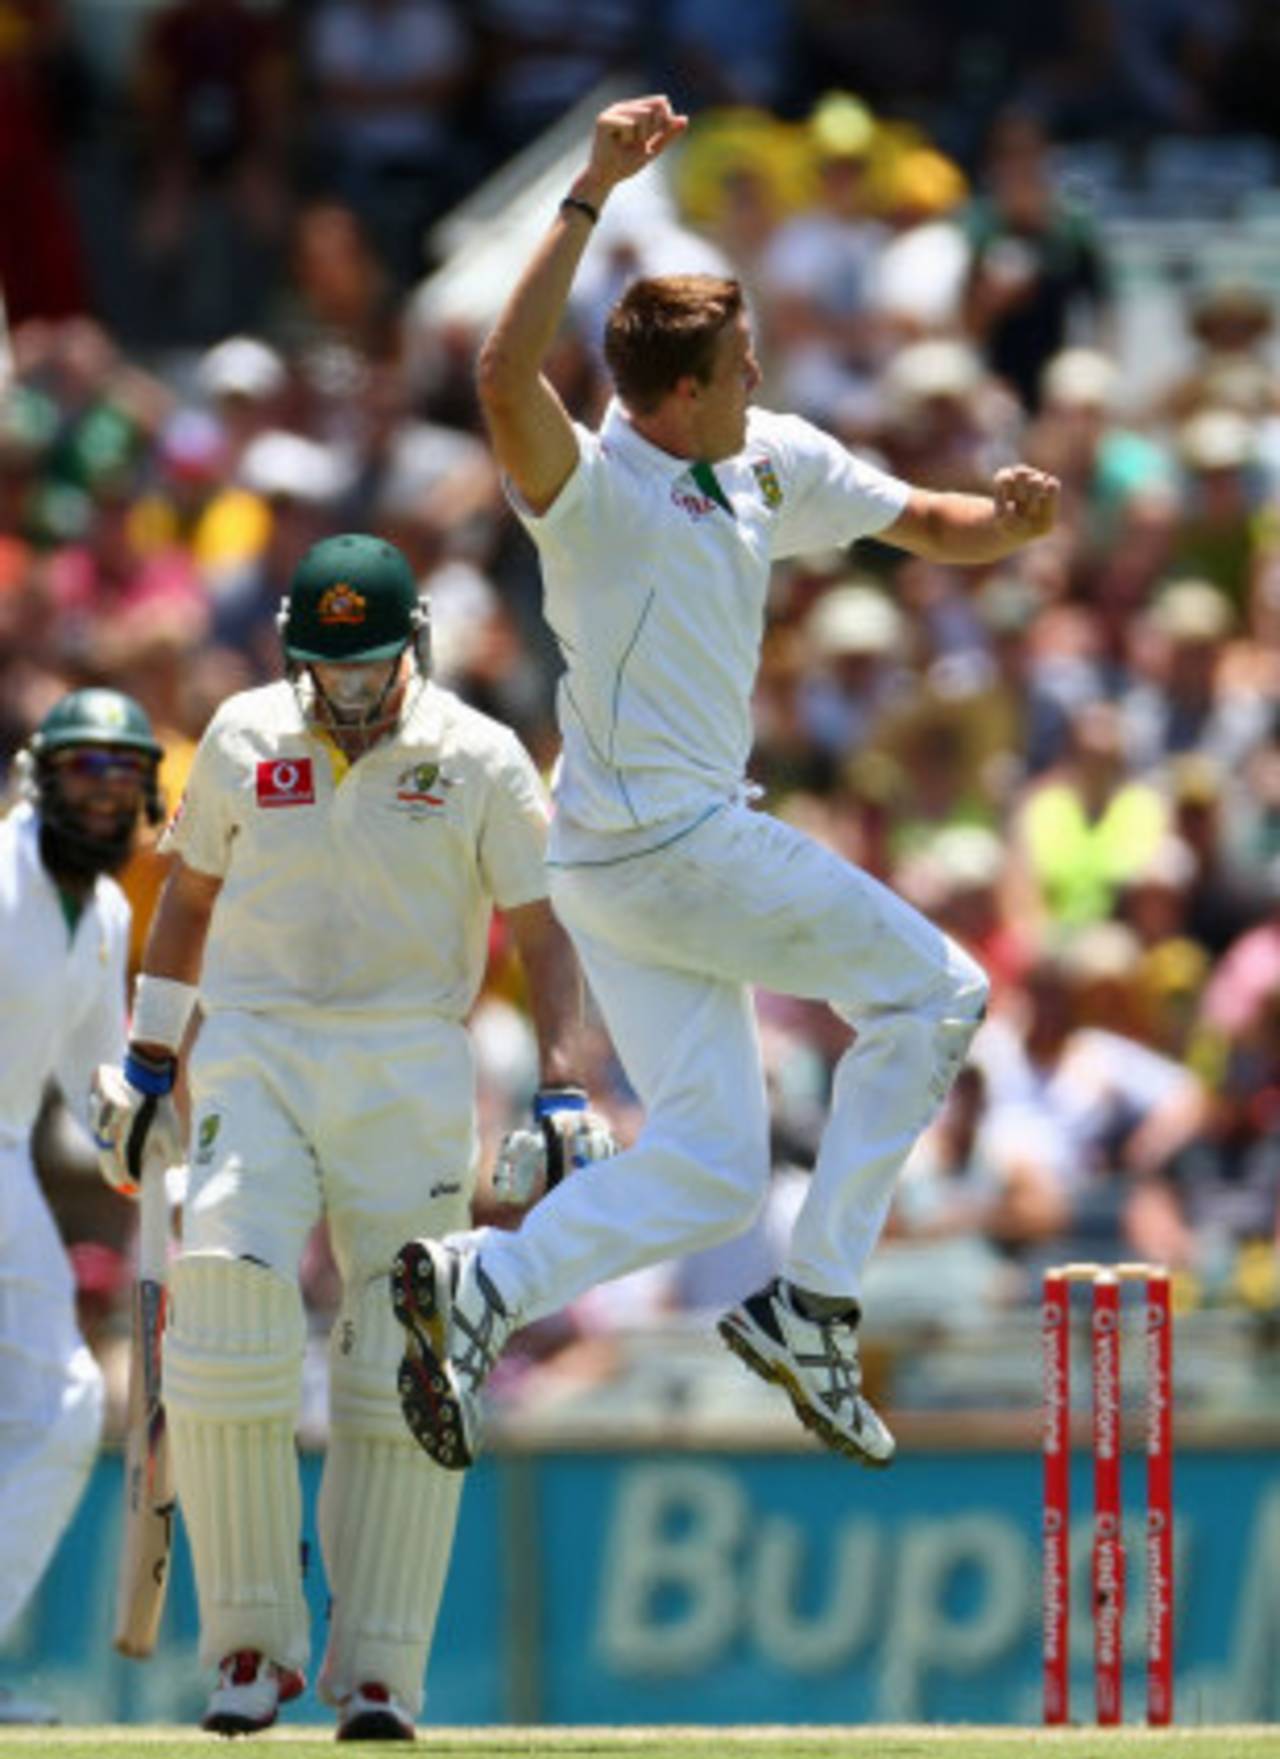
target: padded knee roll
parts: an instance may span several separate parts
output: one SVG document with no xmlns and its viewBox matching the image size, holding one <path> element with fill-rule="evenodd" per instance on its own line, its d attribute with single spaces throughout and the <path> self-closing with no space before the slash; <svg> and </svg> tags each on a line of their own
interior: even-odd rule
<svg viewBox="0 0 1280 1759">
<path fill-rule="evenodd" d="M 319 1690 L 323 1698 L 335 1704 L 363 1682 L 380 1681 L 414 1716 L 420 1711 L 425 1670 L 448 1567 L 463 1477 L 436 1467 L 415 1445 L 405 1428 L 396 1393 L 396 1372 L 404 1342 L 387 1299 L 385 1273 L 349 1292 L 330 1339 L 330 1435 L 318 1511 L 320 1536 L 332 1600 L 330 1634 Z"/>
<path fill-rule="evenodd" d="M 201 1618 L 200 1660 L 208 1667 L 240 1648 L 256 1648 L 281 1665 L 304 1669 L 310 1647 L 300 1568 L 301 1508 L 294 1434 L 299 1410 L 305 1323 L 298 1288 L 265 1266 L 214 1254 L 189 1254 L 178 1261 L 171 1276 L 169 1321 L 164 1346 L 164 1390 L 177 1490 L 192 1547 Z"/>
</svg>

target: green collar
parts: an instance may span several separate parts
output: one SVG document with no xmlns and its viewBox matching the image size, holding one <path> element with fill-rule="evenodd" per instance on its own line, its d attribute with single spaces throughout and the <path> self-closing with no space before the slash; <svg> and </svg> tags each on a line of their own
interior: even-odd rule
<svg viewBox="0 0 1280 1759">
<path fill-rule="evenodd" d="M 704 460 L 699 460 L 690 465 L 690 475 L 701 491 L 715 502 L 732 517 L 736 517 L 732 506 L 717 478 L 711 464 Z"/>
</svg>

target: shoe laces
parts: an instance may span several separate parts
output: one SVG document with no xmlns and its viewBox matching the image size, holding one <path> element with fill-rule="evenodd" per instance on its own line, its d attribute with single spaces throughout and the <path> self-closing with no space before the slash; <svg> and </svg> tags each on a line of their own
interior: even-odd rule
<svg viewBox="0 0 1280 1759">
<path fill-rule="evenodd" d="M 470 1391 L 476 1391 L 489 1374 L 505 1341 L 508 1329 L 508 1314 L 498 1291 L 476 1258 L 471 1265 L 467 1288 L 460 1283 L 451 1318 L 453 1334 L 450 1338 L 450 1358 L 456 1373 L 465 1380 Z M 477 1304 L 479 1311 L 471 1315 L 467 1308 Z"/>
<path fill-rule="evenodd" d="M 792 1342 L 792 1352 L 799 1366 L 817 1374 L 826 1373 L 826 1385 L 819 1388 L 819 1396 L 829 1409 L 838 1412 L 842 1404 L 849 1402 L 856 1408 L 861 1393 L 862 1375 L 856 1337 L 857 1319 L 849 1314 L 813 1317 L 800 1311 L 787 1294 L 782 1297 L 792 1318 L 816 1335 L 818 1347 L 814 1349 L 800 1349 Z"/>
</svg>

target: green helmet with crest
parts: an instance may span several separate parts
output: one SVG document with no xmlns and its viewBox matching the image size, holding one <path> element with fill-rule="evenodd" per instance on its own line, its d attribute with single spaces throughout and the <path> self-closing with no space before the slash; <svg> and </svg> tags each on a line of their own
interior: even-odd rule
<svg viewBox="0 0 1280 1759">
<path fill-rule="evenodd" d="M 427 626 L 427 611 L 408 560 L 397 547 L 369 534 L 344 534 L 320 541 L 307 552 L 295 571 L 279 617 L 279 626 L 286 657 L 291 666 L 389 660 L 411 644 L 418 648 Z"/>
<path fill-rule="evenodd" d="M 131 697 L 114 689 L 90 687 L 75 690 L 63 697 L 48 711 L 31 740 L 31 749 L 38 761 L 62 749 L 85 746 L 113 746 L 142 751 L 159 763 L 163 753 L 145 710 Z"/>
</svg>

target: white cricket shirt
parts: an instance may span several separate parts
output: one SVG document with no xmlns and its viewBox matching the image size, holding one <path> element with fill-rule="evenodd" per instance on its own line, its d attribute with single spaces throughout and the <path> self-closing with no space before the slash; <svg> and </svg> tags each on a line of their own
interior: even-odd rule
<svg viewBox="0 0 1280 1759">
<path fill-rule="evenodd" d="M 182 804 L 162 843 L 198 871 L 221 878 L 199 985 L 205 1011 L 233 1008 L 260 1011 L 322 1008 L 387 1016 L 466 1017 L 483 978 L 492 905 L 513 908 L 546 896 L 543 862 L 548 803 L 533 764 L 513 733 L 434 685 L 410 692 L 397 734 L 351 764 L 307 724 L 290 684 L 285 681 L 232 696 L 218 710 L 199 745 Z"/>
<path fill-rule="evenodd" d="M 715 475 L 733 510 L 731 515 L 696 484 L 689 461 L 673 457 L 641 438 L 614 401 L 598 435 L 578 425 L 579 463 L 550 509 L 539 518 L 513 495 L 513 504 L 541 552 L 545 615 L 558 640 L 566 667 L 558 692 L 563 744 L 550 849 L 553 861 L 602 858 L 609 851 L 632 853 L 656 841 L 649 831 L 690 821 L 740 788 L 752 743 L 751 697 L 759 661 L 771 564 L 781 558 L 846 544 L 889 526 L 908 503 L 910 486 L 853 457 L 843 445 L 799 417 L 751 409 L 744 451 L 715 466 Z"/>
<path fill-rule="evenodd" d="M 36 1117 L 47 1077 L 56 1075 L 69 1106 L 83 1121 L 92 1072 L 100 1062 L 119 1063 L 125 1044 L 126 970 L 130 909 L 121 889 L 111 878 L 100 875 L 73 932 L 69 930 L 56 887 L 39 858 L 39 816 L 30 804 L 21 804 L 0 825 L 0 1034 L 0 1144 L 26 1141 Z"/>
</svg>

